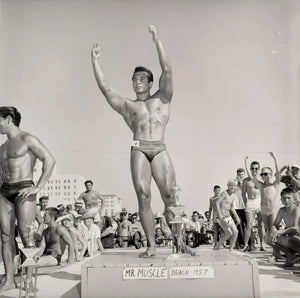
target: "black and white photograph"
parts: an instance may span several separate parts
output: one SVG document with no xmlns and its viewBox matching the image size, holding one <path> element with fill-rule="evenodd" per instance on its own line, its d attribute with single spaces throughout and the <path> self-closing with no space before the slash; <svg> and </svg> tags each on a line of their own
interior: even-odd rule
<svg viewBox="0 0 300 298">
<path fill-rule="evenodd" d="M 300 297 L 300 48 L 300 0 L 0 0 L 0 297 L 80 298 L 113 298 L 258 297 Z"/>
</svg>

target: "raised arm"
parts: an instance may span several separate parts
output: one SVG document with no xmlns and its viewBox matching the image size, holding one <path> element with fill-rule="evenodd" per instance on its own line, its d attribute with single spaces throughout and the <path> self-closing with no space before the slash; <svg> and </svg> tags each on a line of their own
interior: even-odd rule
<svg viewBox="0 0 300 298">
<path fill-rule="evenodd" d="M 247 183 L 245 178 L 242 183 L 242 198 L 244 202 L 244 203 L 246 207 L 247 199 Z"/>
<path fill-rule="evenodd" d="M 171 66 L 165 50 L 158 36 L 155 26 L 151 25 L 149 27 L 149 31 L 152 35 L 153 42 L 155 43 L 157 49 L 159 60 L 160 65 L 162 69 L 162 73 L 160 77 L 159 84 L 159 90 L 158 92 L 160 95 L 161 100 L 165 103 L 170 102 L 172 98 L 173 92 L 173 78 Z"/>
<path fill-rule="evenodd" d="M 280 180 L 280 174 L 276 158 L 273 152 L 269 152 L 270 156 L 273 158 L 275 165 L 275 171 L 276 169 L 275 176 L 276 180 L 275 181 L 273 184 L 275 185 L 273 186 L 279 186 Z"/>
<path fill-rule="evenodd" d="M 38 138 L 29 134 L 24 135 L 24 140 L 28 147 L 30 151 L 35 157 L 41 161 L 43 165 L 42 168 L 42 173 L 38 181 L 36 186 L 23 189 L 19 191 L 19 195 L 23 198 L 26 198 L 31 195 L 34 194 L 38 193 L 43 187 L 46 183 L 50 177 L 53 171 L 55 165 L 55 161 L 53 157 L 49 151 L 42 143 Z"/>
<path fill-rule="evenodd" d="M 124 115 L 126 110 L 126 99 L 116 93 L 116 91 L 111 88 L 101 68 L 99 63 L 100 51 L 100 47 L 98 43 L 96 43 L 93 47 L 91 51 L 92 64 L 96 81 L 101 91 L 105 97 L 107 101 L 113 109 L 122 115 Z"/>
<path fill-rule="evenodd" d="M 209 199 L 209 208 L 208 221 L 210 221 L 211 217 L 212 210 L 213 208 L 213 204 L 211 199 Z"/>
</svg>

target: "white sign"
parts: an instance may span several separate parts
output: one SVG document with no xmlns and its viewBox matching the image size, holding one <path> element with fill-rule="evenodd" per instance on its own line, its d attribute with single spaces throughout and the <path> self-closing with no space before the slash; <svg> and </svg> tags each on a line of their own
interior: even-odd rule
<svg viewBox="0 0 300 298">
<path fill-rule="evenodd" d="M 169 278 L 172 279 L 189 279 L 210 278 L 214 278 L 214 267 L 208 266 L 187 266 L 183 267 L 170 267 L 169 270 Z"/>
<path fill-rule="evenodd" d="M 146 279 L 168 279 L 168 268 L 164 267 L 152 267 L 148 266 L 150 267 L 132 267 L 124 268 L 123 271 L 123 280 L 127 280 Z"/>
</svg>

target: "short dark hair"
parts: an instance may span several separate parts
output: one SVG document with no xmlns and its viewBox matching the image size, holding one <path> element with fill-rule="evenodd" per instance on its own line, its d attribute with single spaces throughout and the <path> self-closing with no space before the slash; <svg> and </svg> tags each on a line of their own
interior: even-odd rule
<svg viewBox="0 0 300 298">
<path fill-rule="evenodd" d="M 39 202 L 41 203 L 41 201 L 45 200 L 49 200 L 49 197 L 47 196 L 43 196 L 39 198 Z"/>
<path fill-rule="evenodd" d="M 220 189 L 222 188 L 218 185 L 215 185 L 213 189 L 215 191 L 216 189 Z"/>
<path fill-rule="evenodd" d="M 14 107 L 8 106 L 4 106 L 0 107 L 0 116 L 6 119 L 9 115 L 12 119 L 12 121 L 15 126 L 19 127 L 21 120 L 21 115 L 18 110 Z"/>
<path fill-rule="evenodd" d="M 132 78 L 133 79 L 134 74 L 137 72 L 145 72 L 147 74 L 148 80 L 149 82 L 153 82 L 153 73 L 147 68 L 143 66 L 136 66 L 133 73 Z"/>
<path fill-rule="evenodd" d="M 87 180 L 83 183 L 86 185 L 89 183 L 93 185 L 93 182 L 91 180 Z"/>
<path fill-rule="evenodd" d="M 59 212 L 57 208 L 53 207 L 49 207 L 44 210 L 52 217 L 54 217 L 55 221 L 58 217 Z"/>
<path fill-rule="evenodd" d="M 280 195 L 283 196 L 285 194 L 293 194 L 294 193 L 292 189 L 290 187 L 286 187 L 288 188 L 285 188 L 281 191 Z"/>
<path fill-rule="evenodd" d="M 242 168 L 238 168 L 237 171 L 237 173 L 242 173 L 246 171 Z"/>
<path fill-rule="evenodd" d="M 258 165 L 259 169 L 260 167 L 260 163 L 257 161 L 253 161 L 252 163 L 251 161 L 250 167 L 255 166 L 253 165 Z"/>
</svg>

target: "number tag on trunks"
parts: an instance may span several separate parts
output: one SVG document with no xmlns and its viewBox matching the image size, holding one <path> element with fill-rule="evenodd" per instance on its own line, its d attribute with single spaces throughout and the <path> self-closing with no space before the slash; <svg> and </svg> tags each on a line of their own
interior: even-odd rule
<svg viewBox="0 0 300 298">
<path fill-rule="evenodd" d="M 140 141 L 132 141 L 132 147 L 139 147 Z"/>
</svg>

